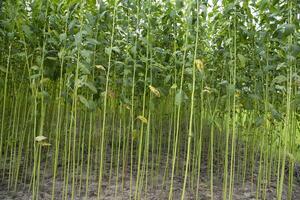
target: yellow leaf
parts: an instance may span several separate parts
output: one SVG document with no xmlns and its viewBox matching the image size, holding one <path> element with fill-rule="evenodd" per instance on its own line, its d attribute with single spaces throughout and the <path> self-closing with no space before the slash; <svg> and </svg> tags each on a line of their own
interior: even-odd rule
<svg viewBox="0 0 300 200">
<path fill-rule="evenodd" d="M 160 93 L 156 88 L 151 85 L 149 85 L 149 88 L 152 93 L 153 93 L 158 97 L 160 97 Z"/>
<path fill-rule="evenodd" d="M 38 143 L 42 146 L 51 146 L 51 144 L 46 142 L 45 142 Z"/>
<path fill-rule="evenodd" d="M 148 122 L 148 120 L 143 116 L 140 115 L 136 118 L 142 121 L 140 122 L 147 124 Z"/>
<path fill-rule="evenodd" d="M 176 89 L 177 87 L 178 86 L 174 83 L 171 87 L 171 89 Z"/>
<path fill-rule="evenodd" d="M 198 70 L 201 71 L 204 69 L 204 65 L 202 61 L 200 59 L 196 59 L 195 61 L 195 65 Z"/>
<path fill-rule="evenodd" d="M 40 80 L 40 84 L 43 84 L 49 82 L 51 80 L 48 78 L 44 78 Z"/>
<path fill-rule="evenodd" d="M 240 91 L 236 91 L 235 93 L 235 97 L 240 97 Z"/>
<path fill-rule="evenodd" d="M 208 92 L 206 93 L 211 94 L 211 88 L 206 86 L 205 86 L 203 90 L 203 92 Z"/>
<path fill-rule="evenodd" d="M 138 133 L 136 129 L 135 128 L 132 132 L 132 139 L 134 140 L 138 139 Z"/>
<path fill-rule="evenodd" d="M 291 153 L 287 152 L 286 155 L 290 160 L 295 160 L 295 158 Z"/>
<path fill-rule="evenodd" d="M 103 65 L 96 65 L 94 66 L 98 69 L 102 69 L 100 70 L 106 71 L 106 70 Z"/>
<path fill-rule="evenodd" d="M 300 145 L 300 136 L 296 137 L 296 144 L 299 145 Z"/>
<path fill-rule="evenodd" d="M 35 139 L 36 142 L 41 142 L 47 139 L 47 137 L 40 135 L 42 136 L 37 136 Z"/>
<path fill-rule="evenodd" d="M 127 110 L 130 110 L 130 106 L 127 104 L 124 105 Z"/>
</svg>

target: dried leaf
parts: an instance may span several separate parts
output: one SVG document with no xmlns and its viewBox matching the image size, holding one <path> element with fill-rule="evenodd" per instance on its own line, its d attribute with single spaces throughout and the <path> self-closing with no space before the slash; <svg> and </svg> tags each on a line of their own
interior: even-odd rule
<svg viewBox="0 0 300 200">
<path fill-rule="evenodd" d="M 148 120 L 143 116 L 140 115 L 136 118 L 142 121 L 140 122 L 147 124 L 148 122 Z"/>
<path fill-rule="evenodd" d="M 205 86 L 203 90 L 203 93 L 205 93 L 205 92 L 209 94 L 211 94 L 211 92 L 212 92 L 210 87 Z"/>
<path fill-rule="evenodd" d="M 238 97 L 236 98 L 240 97 L 241 93 L 239 90 L 236 90 L 235 93 L 235 97 Z"/>
<path fill-rule="evenodd" d="M 124 104 L 124 107 L 128 110 L 130 110 L 130 106 L 128 104 Z"/>
<path fill-rule="evenodd" d="M 158 90 L 154 87 L 151 85 L 149 85 L 150 91 L 156 95 L 158 97 L 160 97 L 160 94 L 159 90 Z"/>
<path fill-rule="evenodd" d="M 108 97 L 113 98 L 117 97 L 116 96 L 116 94 L 114 93 L 115 92 L 109 89 L 107 92 Z"/>
<path fill-rule="evenodd" d="M 96 65 L 94 66 L 98 69 L 102 69 L 100 70 L 106 71 L 105 67 L 102 65 Z"/>
<path fill-rule="evenodd" d="M 203 71 L 204 67 L 204 66 L 203 62 L 199 59 L 197 59 L 195 60 L 195 64 L 196 68 L 200 71 Z"/>
</svg>

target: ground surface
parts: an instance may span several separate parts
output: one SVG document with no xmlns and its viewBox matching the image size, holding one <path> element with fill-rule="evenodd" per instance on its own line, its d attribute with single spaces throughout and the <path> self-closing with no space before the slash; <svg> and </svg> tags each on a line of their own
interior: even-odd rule
<svg viewBox="0 0 300 200">
<path fill-rule="evenodd" d="M 116 176 L 112 174 L 110 184 L 108 176 L 104 176 L 103 181 L 103 190 L 101 198 L 107 200 L 129 199 L 130 193 L 130 179 L 128 175 L 124 180 L 124 190 L 121 189 L 121 178 L 118 179 L 118 187 L 116 190 Z M 147 199 L 151 200 L 162 199 L 167 199 L 170 183 L 167 181 L 164 188 L 162 186 L 162 175 L 159 175 L 158 178 L 154 179 L 155 185 L 149 185 L 146 193 L 141 193 L 141 199 Z M 0 184 L 0 200 L 7 200 L 11 199 L 18 200 L 31 200 L 31 191 L 28 190 L 29 184 L 18 187 L 17 191 L 7 191 L 7 183 L 3 180 Z M 247 180 L 243 188 L 241 184 L 235 184 L 233 199 L 238 200 L 252 200 L 256 199 L 256 188 L 255 184 L 252 185 L 250 181 Z M 51 199 L 52 181 L 51 173 L 49 171 L 49 175 L 45 174 L 40 188 L 39 199 L 43 200 L 47 200 Z M 209 180 L 206 176 L 204 171 L 199 186 L 199 195 L 198 199 L 211 199 L 210 190 L 210 184 Z M 93 200 L 97 199 L 98 180 L 96 174 L 91 174 L 91 177 L 89 181 L 89 186 L 88 199 Z M 180 199 L 182 190 L 183 178 L 176 176 L 174 179 L 174 192 L 173 199 Z M 222 183 L 217 176 L 214 182 L 214 199 L 218 200 L 222 198 Z M 274 180 L 267 189 L 266 196 L 267 200 L 276 200 L 276 181 Z M 86 180 L 84 175 L 82 181 L 82 187 L 81 191 L 77 186 L 75 197 L 76 200 L 84 199 L 85 193 L 85 186 Z M 62 179 L 58 178 L 56 182 L 56 186 L 55 199 L 61 199 L 62 189 L 64 184 Z M 300 200 L 300 183 L 295 181 L 294 191 L 292 199 L 296 200 Z M 196 199 L 195 194 L 188 190 L 185 195 L 185 199 Z M 285 184 L 282 199 L 287 199 L 287 187 Z M 133 180 L 133 191 L 135 191 L 135 183 Z M 71 183 L 69 186 L 69 190 L 71 190 Z M 67 199 L 71 199 L 70 195 Z M 161 170 L 162 173 L 165 170 Z"/>
</svg>

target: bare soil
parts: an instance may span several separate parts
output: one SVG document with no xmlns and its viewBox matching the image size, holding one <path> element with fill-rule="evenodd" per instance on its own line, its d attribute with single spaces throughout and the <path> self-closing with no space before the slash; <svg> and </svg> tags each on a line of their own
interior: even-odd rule
<svg viewBox="0 0 300 200">
<path fill-rule="evenodd" d="M 124 186 L 122 189 L 122 183 L 121 170 L 120 168 L 118 182 L 114 169 L 114 174 L 111 175 L 111 180 L 109 180 L 109 171 L 103 176 L 101 199 L 108 200 L 114 200 L 129 199 L 131 195 L 134 195 L 135 187 L 135 180 L 136 171 L 133 171 L 132 194 L 130 192 L 130 173 L 128 168 L 126 175 L 123 179 Z M 161 199 L 168 199 L 170 183 L 170 177 L 167 177 L 163 187 L 163 175 L 164 169 L 158 170 L 159 174 L 155 176 L 148 176 L 148 182 L 153 182 L 153 184 L 148 184 L 146 193 L 142 191 L 140 198 L 152 200 Z M 0 200 L 8 200 L 12 199 L 17 200 L 30 200 L 32 196 L 29 187 L 29 183 L 19 185 L 16 191 L 8 191 L 7 181 L 2 181 L 0 184 Z M 252 200 L 256 199 L 256 181 L 252 184 L 250 180 L 246 180 L 244 186 L 240 183 L 235 184 L 233 199 L 238 200 Z M 41 182 L 39 190 L 39 199 L 43 200 L 47 200 L 51 199 L 52 189 L 52 175 L 51 171 L 46 172 L 41 175 Z M 209 179 L 207 176 L 207 171 L 204 166 L 201 174 L 200 183 L 199 181 L 198 199 L 211 199 L 210 184 Z M 95 171 L 90 173 L 89 184 L 88 199 L 92 200 L 96 200 L 97 198 L 98 183 L 97 172 Z M 174 177 L 173 194 L 173 199 L 180 199 L 182 190 L 183 181 L 183 177 L 177 175 Z M 76 183 L 75 198 L 76 200 L 85 199 L 85 194 L 86 176 L 83 174 L 81 181 L 81 190 L 79 187 L 79 175 Z M 222 199 L 222 177 L 215 177 L 213 189 L 214 190 L 213 195 L 216 200 Z M 276 200 L 276 180 L 273 180 L 266 190 L 266 200 Z M 57 176 L 56 184 L 55 199 L 62 199 L 62 192 L 64 187 L 64 183 L 60 175 Z M 296 180 L 294 184 L 292 200 L 300 200 L 300 183 Z M 187 189 L 185 199 L 196 199 L 195 189 L 191 190 L 191 186 L 187 184 Z M 287 185 L 285 184 L 284 186 L 282 199 L 287 199 Z M 258 199 L 262 199 L 262 191 L 258 193 Z M 67 190 L 71 191 L 71 180 Z M 62 173 L 62 168 L 59 168 L 59 174 Z M 67 199 L 71 199 L 70 193 Z M 196 188 L 196 184 L 192 187 Z M 255 174 L 254 179 L 257 178 Z"/>
</svg>

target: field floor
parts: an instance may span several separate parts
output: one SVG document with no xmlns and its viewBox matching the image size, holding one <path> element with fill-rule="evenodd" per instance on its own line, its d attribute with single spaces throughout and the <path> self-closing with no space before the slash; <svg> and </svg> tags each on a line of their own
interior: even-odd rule
<svg viewBox="0 0 300 200">
<path fill-rule="evenodd" d="M 125 175 L 122 179 L 122 168 L 118 170 L 119 175 L 117 180 L 116 175 L 117 171 L 115 167 L 110 175 L 109 170 L 110 164 L 106 162 L 107 173 L 104 174 L 102 184 L 101 199 L 109 200 L 120 199 L 129 199 L 130 195 L 134 196 L 136 181 L 135 183 L 137 171 L 133 168 L 132 179 L 132 193 L 130 193 L 130 166 L 126 170 Z M 148 176 L 147 192 L 145 192 L 145 179 L 143 180 L 143 189 L 141 191 L 139 198 L 152 200 L 159 199 L 168 199 L 170 183 L 170 177 L 166 177 L 166 182 L 163 181 L 163 177 L 165 169 L 160 169 L 156 170 L 155 169 L 156 175 L 153 174 Z M 195 189 L 191 190 L 192 187 L 196 189 L 197 181 L 195 181 L 194 186 L 188 184 L 185 195 L 185 199 L 211 199 L 210 182 L 205 164 L 203 164 L 200 180 L 198 184 L 198 198 L 196 196 Z M 30 200 L 32 196 L 29 189 L 30 181 L 25 184 L 20 184 L 16 191 L 8 190 L 7 180 L 5 180 L 0 182 L 0 200 L 16 199 L 17 200 Z M 253 176 L 253 185 L 250 180 L 250 175 L 245 181 L 244 186 L 240 183 L 235 183 L 233 199 L 238 200 L 252 200 L 256 199 L 256 179 L 257 175 L 255 172 Z M 52 172 L 49 170 L 44 170 L 42 163 L 41 181 L 39 195 L 39 199 L 43 200 L 47 200 L 51 199 L 52 189 Z M 74 197 L 76 200 L 85 199 L 86 187 L 86 176 L 85 169 L 82 169 L 81 182 L 80 181 L 80 175 L 76 175 L 76 186 Z M 98 182 L 98 176 L 96 170 L 93 170 L 90 174 L 88 185 L 88 192 L 87 199 L 93 200 L 97 200 Z M 216 172 L 214 177 L 213 190 L 213 197 L 217 200 L 222 199 L 222 177 Z M 62 178 L 63 168 L 59 166 L 54 199 L 62 199 L 64 185 L 64 181 Z M 173 199 L 180 199 L 182 190 L 183 180 L 183 176 L 177 174 L 174 178 L 173 191 Z M 265 191 L 265 199 L 270 200 L 276 199 L 276 179 L 274 179 Z M 292 199 L 296 200 L 300 200 L 300 185 L 299 180 L 295 180 Z M 287 185 L 285 184 L 284 186 L 282 199 L 287 199 Z M 71 199 L 70 191 L 71 191 L 72 180 L 71 177 L 68 186 L 69 194 L 67 199 Z M 263 191 L 258 193 L 258 199 L 262 199 Z M 78 169 L 78 174 L 80 174 L 80 169 Z"/>
</svg>

